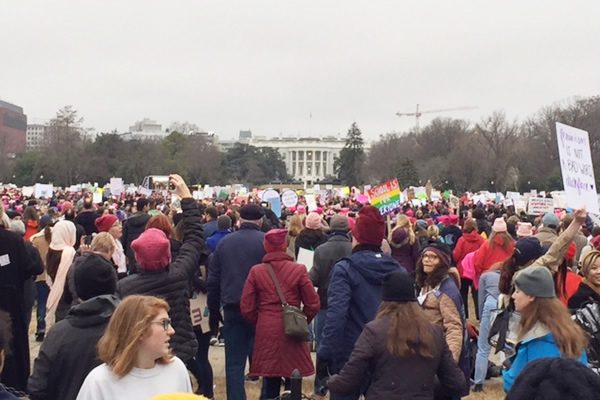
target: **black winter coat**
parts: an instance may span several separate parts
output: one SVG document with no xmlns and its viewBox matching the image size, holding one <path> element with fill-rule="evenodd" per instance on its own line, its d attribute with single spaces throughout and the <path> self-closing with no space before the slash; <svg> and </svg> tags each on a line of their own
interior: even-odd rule
<svg viewBox="0 0 600 400">
<path fill-rule="evenodd" d="M 82 226 L 85 231 L 85 235 L 91 235 L 98 232 L 95 223 L 96 219 L 100 216 L 96 212 L 92 210 L 93 211 L 84 211 L 78 214 L 74 219 L 74 223 Z"/>
<path fill-rule="evenodd" d="M 24 240 L 20 235 L 9 231 L 0 226 L 0 309 L 8 313 L 12 321 L 12 331 L 13 339 L 9 354 L 7 355 L 1 377 L 1 381 L 6 385 L 22 391 L 26 390 L 27 380 L 30 370 L 28 331 L 26 316 L 27 311 L 24 302 L 24 282 L 30 278 L 43 272 L 43 267 L 32 264 L 26 249 Z"/>
<path fill-rule="evenodd" d="M 96 346 L 104 331 L 119 301 L 115 295 L 104 295 L 95 297 L 73 307 L 65 319 L 55 324 L 47 335 L 34 362 L 34 369 L 28 383 L 28 389 L 31 400 L 75 400 L 82 384 L 89 372 L 102 363 L 97 356 Z"/>
<path fill-rule="evenodd" d="M 600 295 L 584 282 L 580 282 L 578 289 L 573 296 L 569 299 L 568 304 L 568 308 L 572 310 L 576 310 L 583 307 L 587 303 L 591 302 L 595 302 L 600 303 Z"/>
<path fill-rule="evenodd" d="M 356 343 L 350 358 L 338 375 L 334 375 L 328 380 L 327 385 L 331 392 L 342 395 L 355 393 L 360 387 L 366 376 L 370 376 L 371 382 L 366 394 L 366 400 L 386 400 L 407 399 L 422 400 L 434 398 L 434 378 L 436 374 L 447 395 L 461 392 L 466 386 L 465 376 L 454 361 L 451 353 L 444 339 L 442 328 L 433 326 L 436 349 L 433 359 L 429 359 L 417 356 L 402 358 L 391 355 L 387 349 L 389 318 L 381 318 L 368 323 Z"/>
<path fill-rule="evenodd" d="M 198 345 L 190 317 L 189 305 L 190 291 L 190 284 L 199 271 L 201 254 L 204 247 L 202 226 L 200 213 L 194 200 L 190 198 L 181 200 L 181 206 L 183 210 L 184 236 L 183 241 L 177 256 L 166 269 L 158 271 L 141 271 L 137 274 L 131 275 L 119 281 L 117 290 L 121 298 L 135 294 L 156 296 L 166 300 L 170 308 L 169 314 L 175 333 L 171 340 L 171 344 L 174 354 L 185 362 L 195 356 Z"/>
<path fill-rule="evenodd" d="M 336 233 L 329 238 L 327 242 L 322 244 L 315 249 L 313 267 L 309 273 L 313 285 L 318 288 L 317 292 L 320 298 L 321 309 L 327 309 L 327 293 L 329 286 L 331 271 L 336 262 L 342 258 L 351 256 L 352 250 L 352 244 L 348 236 Z"/>
<path fill-rule="evenodd" d="M 328 239 L 327 235 L 321 230 L 305 229 L 300 232 L 296 238 L 295 243 L 295 253 L 296 259 L 298 256 L 299 248 L 303 248 L 308 249 L 313 251 L 320 245 L 326 242 Z"/>
<path fill-rule="evenodd" d="M 134 253 L 131 247 L 131 243 L 136 239 L 144 232 L 147 221 L 151 218 L 149 214 L 143 212 L 139 212 L 128 218 L 123 225 L 123 232 L 121 240 L 125 254 L 127 258 L 127 268 L 130 273 L 134 273 L 137 272 L 137 265 Z"/>
</svg>

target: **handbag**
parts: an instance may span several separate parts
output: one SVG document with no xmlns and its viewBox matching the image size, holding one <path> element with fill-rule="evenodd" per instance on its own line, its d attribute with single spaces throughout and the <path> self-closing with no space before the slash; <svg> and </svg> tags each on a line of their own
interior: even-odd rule
<svg viewBox="0 0 600 400">
<path fill-rule="evenodd" d="M 278 280 L 270 263 L 268 263 L 267 268 L 273 282 L 282 306 L 284 334 L 291 339 L 299 341 L 308 341 L 310 335 L 307 318 L 301 309 L 295 306 L 288 304 L 285 299 Z"/>
</svg>

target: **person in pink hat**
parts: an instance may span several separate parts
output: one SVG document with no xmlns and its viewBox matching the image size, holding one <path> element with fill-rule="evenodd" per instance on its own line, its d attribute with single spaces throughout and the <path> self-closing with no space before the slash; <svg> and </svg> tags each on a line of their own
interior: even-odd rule
<svg viewBox="0 0 600 400">
<path fill-rule="evenodd" d="M 320 245 L 327 241 L 327 236 L 323 229 L 324 225 L 323 224 L 321 215 L 315 212 L 310 212 L 305 220 L 305 227 L 296 238 L 295 245 L 295 255 L 297 259 L 300 248 L 307 249 L 313 251 Z"/>
</svg>

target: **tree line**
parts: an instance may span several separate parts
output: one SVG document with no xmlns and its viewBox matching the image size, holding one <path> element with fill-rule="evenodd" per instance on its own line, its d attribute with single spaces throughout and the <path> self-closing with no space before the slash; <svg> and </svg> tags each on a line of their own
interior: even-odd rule
<svg viewBox="0 0 600 400">
<path fill-rule="evenodd" d="M 589 131 L 592 158 L 596 177 L 600 174 L 600 95 L 545 107 L 523 121 L 511 120 L 502 112 L 495 112 L 476 123 L 454 118 L 437 118 L 418 131 L 382 134 L 367 150 L 357 123 L 353 123 L 348 131 L 346 145 L 334 163 L 336 176 L 326 178 L 328 182 L 349 185 L 373 184 L 397 177 L 402 187 L 422 185 L 429 179 L 435 187 L 460 191 L 490 190 L 499 191 L 560 190 L 562 186 L 555 123 L 560 122 Z M 275 148 L 262 148 L 239 143 L 227 151 L 222 151 L 203 136 L 193 134 L 194 126 L 187 123 L 174 123 L 169 130 L 169 135 L 160 141 L 125 140 L 116 133 L 102 133 L 93 140 L 88 139 L 81 127 L 83 121 L 72 107 L 67 106 L 57 112 L 56 117 L 49 122 L 44 145 L 40 149 L 21 154 L 14 159 L 0 158 L 0 181 L 28 185 L 38 182 L 50 182 L 62 186 L 85 182 L 106 182 L 112 177 L 122 177 L 125 182 L 140 183 L 146 175 L 180 173 L 188 182 L 202 184 L 244 183 L 251 185 L 291 182 L 280 153 Z"/>
</svg>

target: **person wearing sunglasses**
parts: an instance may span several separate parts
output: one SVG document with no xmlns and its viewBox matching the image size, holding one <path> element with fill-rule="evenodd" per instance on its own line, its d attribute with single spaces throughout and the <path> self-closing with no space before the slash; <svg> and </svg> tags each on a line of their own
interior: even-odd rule
<svg viewBox="0 0 600 400">
<path fill-rule="evenodd" d="M 164 300 L 151 296 L 131 295 L 124 299 L 115 310 L 104 334 L 98 343 L 98 356 L 103 363 L 91 371 L 86 378 L 77 396 L 77 400 L 112 400 L 116 399 L 145 400 L 160 394 L 182 392 L 191 393 L 192 389 L 186 366 L 179 358 L 172 356 L 169 343 L 171 338 L 175 333 L 168 315 L 169 307 Z"/>
</svg>

